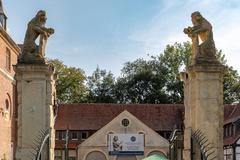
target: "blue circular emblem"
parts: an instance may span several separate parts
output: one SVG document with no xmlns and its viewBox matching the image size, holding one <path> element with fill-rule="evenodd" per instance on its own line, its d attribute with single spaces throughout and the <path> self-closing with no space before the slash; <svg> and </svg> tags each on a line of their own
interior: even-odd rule
<svg viewBox="0 0 240 160">
<path fill-rule="evenodd" d="M 134 136 L 132 136 L 131 139 L 132 142 L 135 142 L 136 141 L 136 137 Z"/>
</svg>

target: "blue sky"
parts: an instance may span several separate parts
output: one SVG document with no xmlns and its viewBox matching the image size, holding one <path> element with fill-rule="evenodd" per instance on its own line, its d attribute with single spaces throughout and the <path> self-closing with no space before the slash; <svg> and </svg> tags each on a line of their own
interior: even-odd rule
<svg viewBox="0 0 240 160">
<path fill-rule="evenodd" d="M 222 49 L 227 58 L 228 64 L 232 66 L 240 72 L 240 67 L 239 63 L 240 57 L 240 47 L 239 43 L 240 31 L 240 3 L 236 0 L 161 0 L 64 0 L 20 0 L 3 0 L 4 6 L 8 16 L 8 31 L 13 38 L 18 43 L 22 43 L 24 38 L 27 23 L 35 15 L 38 10 L 42 9 L 47 11 L 48 17 L 47 26 L 55 28 L 55 34 L 49 39 L 46 54 L 47 57 L 60 59 L 64 64 L 82 68 L 88 76 L 96 69 L 97 65 L 103 69 L 111 70 L 116 76 L 120 75 L 120 70 L 125 62 L 134 60 L 137 58 L 148 58 L 147 54 L 154 55 L 161 53 L 167 44 L 172 44 L 175 42 L 181 42 L 189 40 L 188 38 L 182 31 L 184 27 L 191 25 L 191 20 L 190 16 L 192 12 L 197 10 L 201 12 L 205 18 L 209 20 L 213 25 L 215 42 L 218 49 Z"/>
</svg>

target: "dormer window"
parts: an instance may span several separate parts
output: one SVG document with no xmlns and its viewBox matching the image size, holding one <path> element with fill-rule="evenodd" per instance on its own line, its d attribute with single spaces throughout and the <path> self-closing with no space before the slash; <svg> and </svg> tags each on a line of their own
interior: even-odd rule
<svg viewBox="0 0 240 160">
<path fill-rule="evenodd" d="M 3 29 L 6 30 L 6 19 L 7 19 L 5 15 L 0 13 L 0 24 Z"/>
<path fill-rule="evenodd" d="M 224 137 L 229 137 L 234 135 L 234 128 L 233 124 L 228 124 L 224 126 Z"/>
<path fill-rule="evenodd" d="M 71 139 L 74 140 L 78 140 L 78 131 L 71 131 L 70 133 L 71 135 Z"/>
</svg>

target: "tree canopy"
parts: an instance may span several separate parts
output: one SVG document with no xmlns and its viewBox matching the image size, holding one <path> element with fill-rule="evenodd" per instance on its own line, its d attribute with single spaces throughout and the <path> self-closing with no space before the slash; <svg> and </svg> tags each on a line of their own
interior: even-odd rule
<svg viewBox="0 0 240 160">
<path fill-rule="evenodd" d="M 88 102 L 97 103 L 116 103 L 116 98 L 114 93 L 115 87 L 115 78 L 114 78 L 112 73 L 105 70 L 101 70 L 98 66 L 93 73 L 93 74 L 87 78 L 87 87 L 89 92 L 88 93 L 88 98 L 87 96 Z"/>
<path fill-rule="evenodd" d="M 82 103 L 80 102 L 103 103 L 183 103 L 184 96 L 183 91 L 183 83 L 180 79 L 180 73 L 185 70 L 190 65 L 191 53 L 191 45 L 188 41 L 184 43 L 176 43 L 172 45 L 167 45 L 163 52 L 157 56 L 152 56 L 147 60 L 141 58 L 130 62 L 126 62 L 121 71 L 121 76 L 115 78 L 112 73 L 98 67 L 96 69 L 91 76 L 86 77 L 83 70 L 78 68 L 70 67 L 65 66 L 63 63 L 57 60 L 52 60 L 51 63 L 55 66 L 58 73 L 57 88 L 57 97 L 63 102 L 75 102 Z M 240 103 L 240 78 L 238 72 L 228 65 L 224 54 L 218 50 L 216 55 L 219 60 L 225 67 L 223 79 L 224 92 L 224 104 Z"/>
<path fill-rule="evenodd" d="M 56 86 L 57 98 L 63 103 L 76 103 L 87 102 L 87 89 L 85 85 L 85 83 L 86 77 L 84 72 L 82 69 L 73 67 L 68 67 L 65 65 L 60 61 L 56 59 L 48 61 L 55 67 L 55 71 L 58 77 L 56 81 Z"/>
</svg>

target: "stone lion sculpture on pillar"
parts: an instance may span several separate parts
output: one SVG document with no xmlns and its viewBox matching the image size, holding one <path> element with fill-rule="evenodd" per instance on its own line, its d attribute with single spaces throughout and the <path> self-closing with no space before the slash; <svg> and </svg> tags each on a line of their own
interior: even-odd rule
<svg viewBox="0 0 240 160">
<path fill-rule="evenodd" d="M 183 32 L 189 36 L 192 40 L 192 44 L 193 60 L 192 64 L 201 63 L 206 63 L 216 61 L 216 55 L 215 57 L 216 52 L 215 45 L 213 38 L 212 26 L 211 23 L 204 18 L 199 11 L 198 11 L 191 13 L 192 24 L 193 22 L 193 27 L 187 27 L 186 29 L 185 27 Z M 199 37 L 202 42 L 200 45 L 199 41 Z"/>
<path fill-rule="evenodd" d="M 47 19 L 46 12 L 42 10 L 40 10 L 36 15 L 28 24 L 27 30 L 25 36 L 24 43 L 22 49 L 22 53 L 19 59 L 19 62 L 22 63 L 45 63 L 45 57 L 44 59 L 45 53 L 45 48 L 47 41 L 48 38 L 54 33 L 54 29 L 50 28 L 46 28 L 45 25 Z M 38 46 L 35 42 L 36 40 L 40 35 L 39 41 L 39 45 Z"/>
</svg>

